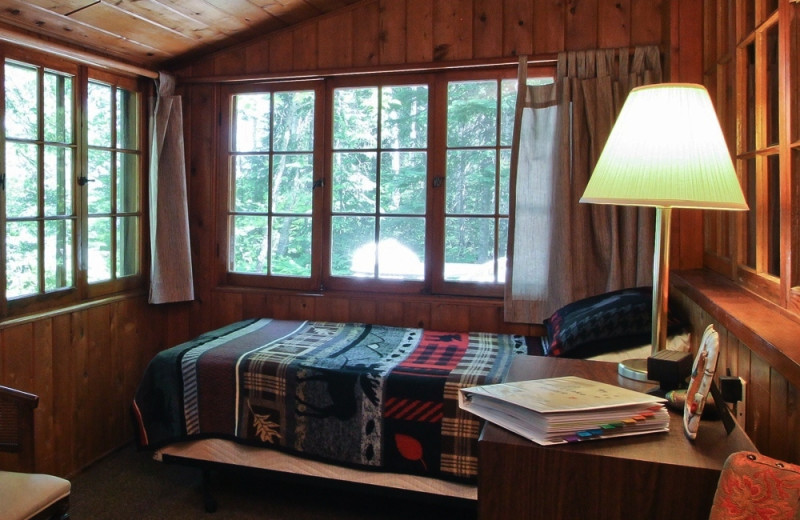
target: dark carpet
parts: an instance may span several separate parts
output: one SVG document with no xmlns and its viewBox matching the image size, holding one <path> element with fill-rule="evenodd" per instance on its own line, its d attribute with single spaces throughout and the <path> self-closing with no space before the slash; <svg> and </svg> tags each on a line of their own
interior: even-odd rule
<svg viewBox="0 0 800 520">
<path fill-rule="evenodd" d="M 432 501 L 424 497 L 376 494 L 356 487 L 335 488 L 321 481 L 283 482 L 277 477 L 251 473 L 243 474 L 227 471 L 214 471 L 210 488 L 217 503 L 217 512 L 207 513 L 204 508 L 201 471 L 197 468 L 155 462 L 149 453 L 139 452 L 132 446 L 128 446 L 96 463 L 73 478 L 70 511 L 73 520 L 181 520 L 185 519 L 230 520 L 248 519 L 325 520 L 355 519 L 420 520 L 475 520 L 475 504 L 462 501 Z"/>
</svg>

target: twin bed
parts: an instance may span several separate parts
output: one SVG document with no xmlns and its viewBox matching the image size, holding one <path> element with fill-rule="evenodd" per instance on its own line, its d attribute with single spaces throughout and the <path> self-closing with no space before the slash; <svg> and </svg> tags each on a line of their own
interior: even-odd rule
<svg viewBox="0 0 800 520">
<path fill-rule="evenodd" d="M 202 465 L 223 464 L 326 479 L 469 500 L 476 499 L 478 419 L 457 407 L 458 388 L 502 381 L 515 355 L 527 353 L 526 337 L 491 333 L 443 332 L 365 324 L 263 319 L 252 319 L 231 324 L 159 353 L 148 365 L 132 405 L 140 448 L 153 450 L 158 460 Z M 206 509 L 214 509 L 213 499 L 206 495 Z"/>
</svg>

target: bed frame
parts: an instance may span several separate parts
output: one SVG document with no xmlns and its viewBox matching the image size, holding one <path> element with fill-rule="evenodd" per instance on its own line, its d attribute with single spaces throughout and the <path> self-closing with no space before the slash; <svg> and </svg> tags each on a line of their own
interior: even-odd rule
<svg viewBox="0 0 800 520">
<path fill-rule="evenodd" d="M 217 508 L 212 475 L 215 471 L 227 471 L 238 474 L 249 470 L 260 476 L 288 481 L 312 482 L 317 485 L 378 493 L 391 496 L 409 497 L 422 501 L 445 502 L 464 507 L 475 508 L 477 503 L 477 485 L 422 476 L 390 472 L 364 470 L 327 463 L 293 455 L 282 451 L 248 446 L 224 439 L 204 439 L 171 444 L 155 451 L 154 459 L 167 464 L 177 464 L 199 468 L 202 472 L 202 497 L 206 512 L 214 512 Z"/>
</svg>

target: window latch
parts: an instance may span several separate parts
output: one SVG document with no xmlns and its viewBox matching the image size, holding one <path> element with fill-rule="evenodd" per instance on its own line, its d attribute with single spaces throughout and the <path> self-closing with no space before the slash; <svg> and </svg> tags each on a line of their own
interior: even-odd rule
<svg viewBox="0 0 800 520">
<path fill-rule="evenodd" d="M 324 186 L 324 178 L 320 178 L 313 181 L 312 188 L 312 190 L 318 188 L 320 188 Z"/>
<path fill-rule="evenodd" d="M 6 184 L 6 175 L 4 174 L 0 174 L 0 189 L 4 190 L 5 192 Z"/>
<path fill-rule="evenodd" d="M 94 182 L 94 180 L 89 178 L 85 176 L 82 176 L 78 178 L 78 181 L 77 181 L 80 186 L 83 186 L 89 183 L 90 182 Z"/>
<path fill-rule="evenodd" d="M 444 183 L 445 178 L 442 176 L 436 176 L 433 178 L 433 182 L 432 184 L 434 188 L 438 188 L 442 186 Z"/>
</svg>

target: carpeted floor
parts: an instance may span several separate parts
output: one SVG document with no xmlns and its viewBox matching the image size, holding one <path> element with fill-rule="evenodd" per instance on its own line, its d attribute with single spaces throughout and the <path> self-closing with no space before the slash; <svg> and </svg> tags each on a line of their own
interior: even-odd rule
<svg viewBox="0 0 800 520">
<path fill-rule="evenodd" d="M 372 495 L 352 489 L 333 489 L 320 484 L 307 485 L 281 483 L 275 479 L 252 476 L 242 478 L 227 472 L 215 473 L 212 490 L 219 506 L 215 513 L 205 513 L 201 491 L 201 475 L 199 469 L 161 463 L 151 460 L 150 454 L 137 452 L 133 446 L 128 446 L 102 460 L 73 478 L 70 511 L 73 520 L 180 520 L 188 519 L 229 520 L 259 519 L 298 520 L 386 519 L 391 520 L 474 520 L 476 516 L 474 504 L 454 503 L 433 503 L 416 499 Z"/>
</svg>

